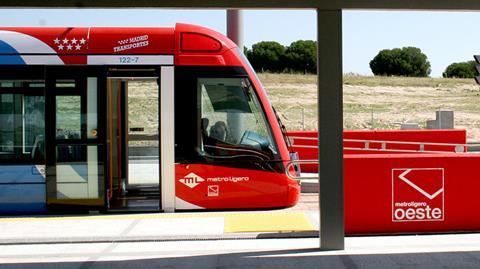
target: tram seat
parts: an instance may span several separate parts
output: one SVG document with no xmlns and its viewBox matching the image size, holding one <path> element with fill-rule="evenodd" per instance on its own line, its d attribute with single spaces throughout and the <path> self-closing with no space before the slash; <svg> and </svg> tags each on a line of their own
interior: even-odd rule
<svg viewBox="0 0 480 269">
<path fill-rule="evenodd" d="M 35 139 L 31 152 L 31 159 L 36 163 L 43 163 L 44 161 L 44 155 L 45 157 L 44 150 L 45 149 L 44 136 L 42 135 L 37 135 L 35 138 Z"/>
<path fill-rule="evenodd" d="M 204 138 L 208 136 L 207 128 L 208 128 L 209 123 L 209 119 L 207 118 L 202 118 L 201 121 L 201 128 L 202 134 Z"/>
<path fill-rule="evenodd" d="M 210 137 L 218 140 L 221 141 L 225 142 L 227 137 L 227 125 L 222 121 L 217 121 L 210 129 Z"/>
</svg>

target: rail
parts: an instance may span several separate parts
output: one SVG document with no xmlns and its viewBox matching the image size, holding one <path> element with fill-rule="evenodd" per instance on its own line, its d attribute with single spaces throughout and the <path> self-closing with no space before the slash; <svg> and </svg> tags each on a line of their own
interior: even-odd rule
<svg viewBox="0 0 480 269">
<path fill-rule="evenodd" d="M 294 166 L 298 165 L 307 164 L 319 164 L 319 160 L 291 160 L 286 166 L 285 172 L 287 177 L 300 183 L 304 180 L 317 179 L 318 181 L 318 175 L 316 176 L 304 176 L 302 177 L 300 172 L 300 176 L 294 175 L 291 174 L 291 171 L 295 171 Z"/>
<path fill-rule="evenodd" d="M 358 143 L 360 147 L 344 147 L 344 149 L 349 150 L 380 151 L 411 153 L 413 152 L 418 153 L 459 153 L 480 154 L 480 143 L 476 142 L 470 142 L 466 144 L 443 143 L 429 142 L 415 142 L 399 141 L 377 140 L 344 139 L 344 142 Z M 312 172 L 307 176 L 292 174 L 295 171 L 294 166 L 309 165 L 319 165 L 319 160 L 292 160 L 287 165 L 285 171 L 287 177 L 300 183 L 307 180 L 319 180 L 318 174 L 315 176 L 311 176 Z M 318 145 L 303 145 L 295 144 L 295 139 L 299 140 L 318 141 L 318 138 L 314 137 L 307 137 L 289 136 L 288 139 L 290 140 L 292 147 L 318 149 Z M 395 149 L 387 146 L 390 145 L 414 145 L 419 147 L 416 149 Z M 425 150 L 425 148 L 431 146 L 452 147 L 452 150 L 448 151 L 444 150 Z M 376 147 L 372 147 L 373 143 Z"/>
<path fill-rule="evenodd" d="M 477 147 L 480 145 L 478 143 L 472 144 L 473 143 L 463 144 L 444 143 L 428 142 L 418 142 L 400 141 L 378 140 L 343 139 L 344 142 L 359 143 L 358 147 L 352 146 L 344 147 L 344 150 L 352 150 L 375 151 L 379 152 L 386 151 L 390 152 L 409 153 L 415 152 L 416 153 L 466 153 L 469 151 L 466 149 L 473 147 Z M 318 138 L 314 137 L 307 137 L 289 136 L 289 138 L 293 147 L 302 148 L 309 148 L 316 149 L 319 145 L 303 145 L 295 143 L 295 140 L 299 140 L 318 141 Z M 418 146 L 418 149 L 404 149 L 392 148 L 391 145 L 397 145 Z M 452 147 L 452 150 L 427 150 L 424 148 L 433 147 Z M 380 145 L 378 146 L 371 146 L 373 145 Z"/>
</svg>

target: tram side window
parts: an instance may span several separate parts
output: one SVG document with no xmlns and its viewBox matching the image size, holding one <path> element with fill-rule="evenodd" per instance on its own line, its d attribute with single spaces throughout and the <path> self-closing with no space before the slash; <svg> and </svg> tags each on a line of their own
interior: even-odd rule
<svg viewBox="0 0 480 269">
<path fill-rule="evenodd" d="M 15 126 L 15 120 L 14 122 L 15 115 L 14 106 L 15 108 L 14 101 L 14 94 L 0 94 L 0 153 L 4 154 L 13 153 L 14 151 Z"/>
<path fill-rule="evenodd" d="M 57 139 L 80 139 L 81 137 L 81 96 L 56 96 L 56 135 Z"/>
<path fill-rule="evenodd" d="M 0 158 L 4 160 L 13 160 L 40 163 L 44 161 L 44 134 L 45 130 L 44 119 L 44 97 L 9 93 L 2 93 L 0 96 Z"/>
<path fill-rule="evenodd" d="M 277 153 L 277 148 L 272 137 L 270 129 L 263 111 L 250 83 L 247 78 L 198 78 L 198 88 L 201 136 L 202 145 L 200 146 L 203 155 L 220 156 L 249 155 L 261 156 L 270 158 Z"/>
</svg>

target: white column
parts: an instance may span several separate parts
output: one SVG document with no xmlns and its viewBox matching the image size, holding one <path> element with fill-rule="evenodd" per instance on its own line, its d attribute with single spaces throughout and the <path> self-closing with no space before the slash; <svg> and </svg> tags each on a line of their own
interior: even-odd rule
<svg viewBox="0 0 480 269">
<path fill-rule="evenodd" d="M 320 248 L 326 250 L 337 249 L 344 249 L 344 221 L 343 178 L 343 105 L 342 82 L 343 78 L 342 69 L 342 10 L 317 10 L 317 33 L 318 47 L 317 51 L 318 81 L 318 113 L 319 155 L 320 165 L 319 169 L 320 221 Z"/>
</svg>

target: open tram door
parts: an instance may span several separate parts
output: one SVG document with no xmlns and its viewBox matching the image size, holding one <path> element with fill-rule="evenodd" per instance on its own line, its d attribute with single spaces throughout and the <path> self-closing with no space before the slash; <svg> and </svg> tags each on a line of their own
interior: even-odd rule
<svg viewBox="0 0 480 269">
<path fill-rule="evenodd" d="M 106 135 L 107 139 L 107 208 L 112 211 L 174 211 L 174 176 L 173 151 L 174 147 L 173 130 L 173 67 L 142 67 L 134 68 L 118 67 L 108 68 L 106 73 L 107 121 Z"/>
</svg>

